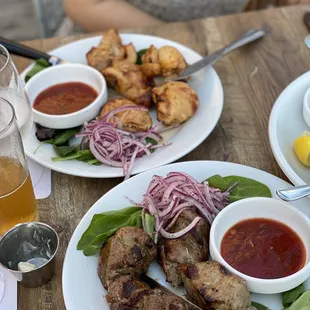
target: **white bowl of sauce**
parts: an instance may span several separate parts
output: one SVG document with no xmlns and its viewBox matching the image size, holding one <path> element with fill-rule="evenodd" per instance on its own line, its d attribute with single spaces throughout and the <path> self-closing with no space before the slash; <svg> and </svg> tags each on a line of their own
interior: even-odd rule
<svg viewBox="0 0 310 310">
<path fill-rule="evenodd" d="M 310 275 L 310 219 L 297 209 L 285 202 L 270 198 L 257 197 L 240 200 L 229 205 L 218 214 L 211 227 L 210 236 L 210 254 L 213 259 L 224 265 L 227 269 L 245 280 L 251 292 L 265 294 L 274 294 L 289 290 L 304 282 Z"/>
<path fill-rule="evenodd" d="M 106 82 L 104 78 L 100 72 L 88 66 L 80 64 L 63 64 L 48 68 L 40 72 L 30 79 L 26 85 L 25 88 L 32 105 L 33 116 L 34 122 L 39 124 L 45 127 L 57 129 L 65 129 L 79 126 L 95 118 L 99 113 L 102 107 L 107 100 L 108 92 Z"/>
</svg>

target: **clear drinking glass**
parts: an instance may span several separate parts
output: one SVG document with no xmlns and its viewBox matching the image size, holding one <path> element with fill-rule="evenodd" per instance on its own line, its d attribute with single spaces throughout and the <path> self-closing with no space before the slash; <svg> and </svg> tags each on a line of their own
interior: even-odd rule
<svg viewBox="0 0 310 310">
<path fill-rule="evenodd" d="M 15 110 L 18 125 L 22 133 L 29 129 L 32 123 L 32 109 L 28 98 L 24 89 L 24 85 L 20 78 L 15 66 L 8 52 L 4 46 L 0 45 L 0 97 L 4 98 L 10 102 L 13 106 Z"/>
<path fill-rule="evenodd" d="M 30 176 L 24 152 L 20 134 L 17 124 L 13 105 L 5 99 L 0 97 L 0 236 L 15 225 L 20 223 L 38 220 L 38 213 Z"/>
</svg>

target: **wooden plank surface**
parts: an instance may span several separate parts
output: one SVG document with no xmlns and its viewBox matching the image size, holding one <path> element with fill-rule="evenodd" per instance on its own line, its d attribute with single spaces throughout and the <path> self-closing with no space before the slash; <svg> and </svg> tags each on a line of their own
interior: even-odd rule
<svg viewBox="0 0 310 310">
<path fill-rule="evenodd" d="M 310 7 L 306 6 L 293 7 L 214 18 L 184 23 L 179 23 L 152 28 L 130 30 L 126 31 L 155 35 L 179 42 L 203 54 L 211 53 L 234 39 L 250 28 L 268 27 L 271 31 L 270 35 L 259 42 L 241 49 L 229 55 L 214 66 L 223 83 L 225 96 L 225 106 L 219 122 L 213 132 L 199 147 L 179 161 L 200 160 L 215 160 L 236 162 L 258 168 L 283 178 L 285 177 L 273 157 L 268 138 L 268 121 L 270 112 L 275 100 L 282 90 L 293 80 L 303 73 L 309 70 L 310 62 L 309 52 L 304 43 L 304 39 L 308 32 L 302 21 L 303 15 Z M 54 172 L 52 176 L 53 180 L 53 191 L 51 196 L 47 199 L 39 201 L 39 207 L 41 220 L 53 226 L 60 235 L 60 248 L 57 256 L 55 275 L 50 283 L 43 287 L 36 289 L 19 288 L 19 310 L 60 310 L 65 309 L 62 295 L 61 278 L 62 268 L 66 247 L 75 228 L 84 214 L 96 200 L 121 181 L 121 179 L 89 179 L 70 176 Z M 57 38 L 27 42 L 31 46 L 44 50 L 48 50 L 82 37 L 76 36 L 68 38 Z M 19 58 L 13 58 L 20 72 L 29 62 Z"/>
</svg>

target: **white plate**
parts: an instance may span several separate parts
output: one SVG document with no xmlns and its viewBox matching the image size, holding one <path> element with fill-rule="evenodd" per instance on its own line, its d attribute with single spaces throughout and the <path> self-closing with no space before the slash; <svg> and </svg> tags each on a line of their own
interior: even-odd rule
<svg viewBox="0 0 310 310">
<path fill-rule="evenodd" d="M 296 155 L 293 148 L 294 140 L 298 137 L 305 131 L 309 131 L 310 129 L 307 125 L 303 117 L 303 98 L 307 90 L 310 86 L 310 72 L 307 72 L 291 83 L 281 94 L 278 98 L 272 110 L 269 121 L 269 138 L 273 153 L 280 167 L 293 184 L 298 185 L 310 184 L 310 169 L 301 164 Z"/>
<path fill-rule="evenodd" d="M 213 175 L 218 174 L 223 176 L 232 175 L 237 175 L 252 178 L 265 184 L 270 188 L 274 197 L 276 197 L 275 191 L 279 188 L 288 186 L 288 183 L 268 173 L 249 167 L 231 163 L 211 161 L 196 161 L 194 162 L 184 162 L 169 165 L 152 170 L 136 176 L 116 186 L 95 203 L 92 207 L 85 215 L 75 230 L 68 246 L 64 262 L 63 271 L 63 293 L 67 310 L 98 310 L 109 309 L 109 308 L 103 297 L 107 292 L 103 287 L 97 275 L 98 256 L 87 257 L 80 251 L 76 250 L 77 243 L 88 226 L 94 214 L 100 213 L 105 211 L 121 209 L 130 205 L 125 196 L 129 197 L 135 201 L 141 201 L 143 195 L 146 191 L 151 178 L 154 174 L 164 176 L 168 173 L 174 171 L 182 171 L 191 175 L 201 181 Z M 253 294 L 253 300 L 264 304 L 273 310 L 278 310 L 282 309 L 280 295 L 261 295 Z M 165 282 L 165 276 L 158 264 L 154 262 L 149 271 L 150 276 L 160 280 L 161 284 L 165 285 L 179 294 L 183 294 L 183 289 L 173 289 L 170 285 Z M 310 217 L 310 205 L 307 198 L 293 204 Z"/>
<path fill-rule="evenodd" d="M 165 140 L 173 143 L 168 147 L 156 150 L 150 157 L 145 156 L 136 162 L 133 169 L 133 174 L 135 174 L 175 161 L 188 153 L 194 149 L 208 137 L 217 123 L 221 114 L 223 106 L 223 90 L 221 82 L 217 74 L 214 69 L 210 67 L 194 75 L 189 84 L 197 91 L 200 103 L 199 108 L 194 116 L 181 127 L 166 133 Z M 28 157 L 42 165 L 56 171 L 77 176 L 101 178 L 116 177 L 124 176 L 122 169 L 105 166 L 94 166 L 75 160 L 54 163 L 50 158 L 57 156 L 51 145 L 43 145 L 38 152 L 34 154 L 34 150 L 39 146 L 39 142 L 35 136 L 35 129 L 33 125 L 32 130 L 22 135 L 25 151 Z M 168 40 L 150 36 L 131 34 L 124 34 L 120 36 L 125 44 L 132 42 L 138 51 L 148 47 L 153 44 L 157 47 L 168 45 L 176 47 L 184 56 L 187 62 L 190 64 L 199 60 L 202 57 L 194 51 L 178 43 Z M 74 42 L 51 51 L 49 53 L 58 56 L 65 60 L 72 62 L 85 64 L 87 63 L 85 55 L 91 47 L 98 45 L 101 38 L 102 37 L 98 36 Z M 157 123 L 155 111 L 151 111 L 154 123 Z M 29 66 L 21 75 L 23 81 L 26 73 L 30 68 Z"/>
</svg>

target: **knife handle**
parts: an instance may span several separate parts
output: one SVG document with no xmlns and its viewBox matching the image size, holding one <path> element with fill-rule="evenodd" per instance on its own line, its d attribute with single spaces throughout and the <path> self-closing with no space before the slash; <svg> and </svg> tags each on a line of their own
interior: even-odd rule
<svg viewBox="0 0 310 310">
<path fill-rule="evenodd" d="M 261 29 L 257 30 L 251 30 L 247 32 L 240 38 L 230 44 L 222 49 L 221 51 L 223 56 L 233 51 L 238 48 L 265 36 L 268 32 L 268 30 L 264 29 Z"/>
<path fill-rule="evenodd" d="M 24 57 L 36 60 L 41 58 L 47 60 L 45 61 L 50 61 L 51 56 L 46 53 L 37 50 L 27 46 L 8 39 L 1 37 L 0 38 L 0 44 L 2 44 L 8 51 L 10 53 L 15 55 Z"/>
</svg>

